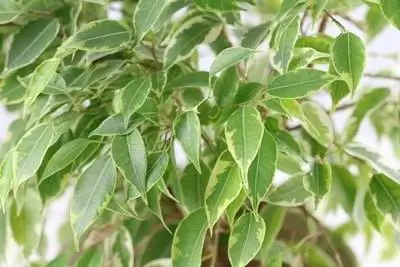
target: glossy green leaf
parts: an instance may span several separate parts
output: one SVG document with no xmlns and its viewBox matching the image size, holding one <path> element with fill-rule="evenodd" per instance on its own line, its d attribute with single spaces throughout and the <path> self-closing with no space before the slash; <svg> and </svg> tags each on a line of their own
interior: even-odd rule
<svg viewBox="0 0 400 267">
<path fill-rule="evenodd" d="M 220 24 L 219 18 L 209 13 L 202 13 L 197 16 L 194 16 L 183 23 L 170 39 L 164 55 L 164 68 L 168 69 L 178 62 L 190 56 L 193 51 L 197 48 L 197 46 L 206 41 L 209 34 L 212 30 Z M 196 34 L 192 35 L 194 31 Z"/>
<path fill-rule="evenodd" d="M 239 75 L 236 67 L 230 67 L 223 71 L 214 83 L 213 90 L 214 97 L 217 103 L 222 106 L 232 104 L 234 101 L 238 90 L 239 82 Z"/>
<path fill-rule="evenodd" d="M 42 180 L 52 175 L 68 166 L 71 163 L 81 154 L 90 143 L 90 141 L 86 139 L 79 139 L 79 138 L 67 143 L 63 146 L 55 153 L 47 164 L 45 169 L 42 175 Z"/>
<path fill-rule="evenodd" d="M 199 160 L 201 135 L 200 121 L 195 111 L 187 111 L 175 119 L 174 124 L 174 134 L 175 136 L 182 146 L 183 149 L 190 162 L 192 162 L 198 171 L 201 173 L 200 162 Z"/>
<path fill-rule="evenodd" d="M 34 176 L 40 166 L 47 151 L 51 145 L 53 141 L 55 134 L 55 130 L 53 124 L 39 124 L 33 128 L 28 131 L 21 139 L 17 145 L 15 149 L 16 157 L 16 174 L 17 184 L 20 184 L 25 181 Z"/>
<path fill-rule="evenodd" d="M 316 205 L 317 206 L 321 199 L 331 190 L 332 182 L 332 173 L 331 168 L 329 164 L 324 162 L 316 162 L 313 167 L 312 172 L 304 177 L 303 183 L 305 188 L 314 196 Z"/>
<path fill-rule="evenodd" d="M 144 79 L 134 80 L 129 83 L 122 89 L 121 96 L 121 107 L 124 118 L 125 125 L 127 125 L 131 117 L 145 102 L 149 94 L 152 87 L 151 77 Z"/>
<path fill-rule="evenodd" d="M 76 247 L 78 247 L 80 237 L 90 226 L 103 211 L 109 202 L 115 189 L 117 176 L 115 168 L 110 157 L 106 156 L 102 156 L 94 161 L 81 175 L 78 179 L 72 199 L 71 207 L 70 211 L 71 223 L 74 234 Z"/>
<path fill-rule="evenodd" d="M 134 130 L 132 133 L 126 136 L 116 136 L 112 143 L 112 157 L 116 165 L 122 174 L 128 182 L 132 185 L 143 195 L 145 194 L 146 190 L 146 181 L 147 163 L 146 148 L 144 142 L 140 133 L 138 130 Z"/>
<path fill-rule="evenodd" d="M 147 177 L 146 184 L 147 190 L 150 190 L 163 176 L 168 166 L 169 161 L 169 157 L 167 152 L 165 151 L 163 152 L 157 152 L 149 155 L 147 161 Z"/>
<path fill-rule="evenodd" d="M 266 39 L 269 32 L 269 25 L 270 24 L 267 23 L 251 28 L 244 36 L 241 43 L 241 46 L 246 48 L 255 49 Z"/>
<path fill-rule="evenodd" d="M 333 44 L 332 49 L 332 62 L 335 69 L 342 79 L 347 82 L 352 92 L 355 91 L 360 81 L 363 74 L 366 58 L 364 45 L 361 39 L 357 36 L 351 33 L 347 32 L 348 33 L 343 33 L 336 38 Z"/>
<path fill-rule="evenodd" d="M 228 152 L 226 151 L 221 154 L 212 171 L 207 187 L 205 195 L 205 205 L 209 227 L 212 228 L 217 221 L 229 205 L 229 204 L 233 202 L 240 192 L 242 187 L 239 169 Z"/>
<path fill-rule="evenodd" d="M 310 198 L 311 194 L 304 188 L 303 183 L 303 178 L 304 174 L 299 174 L 289 178 L 286 182 L 285 182 L 279 186 L 270 193 L 267 198 L 267 202 L 275 205 L 289 207 L 294 206 L 298 206 L 303 204 Z"/>
<path fill-rule="evenodd" d="M 245 59 L 255 52 L 254 50 L 248 48 L 240 47 L 231 47 L 233 48 L 228 48 L 218 54 L 213 63 L 210 70 L 210 77 L 214 76 L 215 74 L 239 63 L 240 61 Z"/>
<path fill-rule="evenodd" d="M 249 197 L 252 202 L 253 207 L 256 211 L 259 204 L 271 187 L 277 163 L 277 146 L 273 136 L 266 130 L 264 130 L 264 134 L 262 140 L 259 150 L 254 160 L 250 166 L 248 176 L 248 180 L 250 192 L 250 196 Z"/>
<path fill-rule="evenodd" d="M 395 26 L 400 29 L 400 17 L 398 16 L 400 9 L 400 2 L 399 2 L 395 0 L 380 0 L 380 6 L 383 13 L 387 20 Z"/>
<path fill-rule="evenodd" d="M 247 195 L 244 189 L 242 189 L 238 196 L 237 196 L 233 202 L 231 202 L 227 208 L 225 213 L 230 227 L 232 229 L 235 223 L 236 216 L 240 209 L 246 201 Z"/>
<path fill-rule="evenodd" d="M 171 256 L 174 267 L 186 267 L 190 262 L 190 266 L 197 267 L 201 267 L 201 259 L 203 250 L 203 246 L 207 229 L 207 219 L 205 210 L 202 208 L 193 212 L 183 219 L 179 224 L 174 234 L 173 242 L 171 252 Z"/>
<path fill-rule="evenodd" d="M 151 30 L 153 26 L 156 22 L 159 17 L 168 4 L 169 0 L 157 0 L 153 1 L 141 0 L 138 4 L 135 11 L 133 19 L 134 27 L 135 25 L 136 42 L 140 42 L 149 30 Z"/>
<path fill-rule="evenodd" d="M 94 130 L 90 133 L 89 137 L 94 136 L 106 136 L 125 135 L 130 133 L 134 130 L 141 124 L 145 121 L 144 117 L 139 115 L 137 116 L 132 116 L 129 121 L 127 127 L 125 124 L 124 117 L 121 113 L 117 113 L 112 115 L 107 118 Z"/>
<path fill-rule="evenodd" d="M 229 238 L 228 245 L 228 255 L 230 263 L 234 267 L 243 267 L 247 265 L 257 254 L 260 249 L 264 239 L 266 227 L 265 223 L 263 219 L 260 215 L 255 213 L 249 212 L 240 217 L 234 226 Z"/>
<path fill-rule="evenodd" d="M 256 156 L 262 140 L 264 129 L 263 124 L 262 126 L 260 115 L 256 109 L 246 106 L 238 109 L 231 115 L 225 128 L 225 134 L 227 146 L 229 151 L 238 165 L 241 171 L 243 181 L 246 189 L 248 186 L 247 176 L 249 168 Z"/>
<path fill-rule="evenodd" d="M 63 45 L 59 48 L 61 52 L 70 49 L 78 49 L 88 51 L 108 51 L 118 49 L 127 45 L 131 38 L 131 34 L 127 27 L 114 20 L 103 19 L 103 20 L 93 21 L 87 24 L 80 28 L 78 32 L 63 43 Z"/>
<path fill-rule="evenodd" d="M 332 82 L 338 78 L 325 72 L 319 70 L 309 69 L 301 69 L 296 71 L 286 73 L 282 75 L 278 76 L 271 81 L 268 86 L 267 92 L 272 96 L 285 99 L 291 99 L 302 98 L 310 95 L 318 91 L 328 85 Z"/>
<path fill-rule="evenodd" d="M 7 62 L 3 73 L 24 67 L 34 62 L 52 42 L 58 33 L 60 25 L 56 19 L 44 18 L 29 23 L 25 26 L 15 35 L 7 56 Z"/>
</svg>

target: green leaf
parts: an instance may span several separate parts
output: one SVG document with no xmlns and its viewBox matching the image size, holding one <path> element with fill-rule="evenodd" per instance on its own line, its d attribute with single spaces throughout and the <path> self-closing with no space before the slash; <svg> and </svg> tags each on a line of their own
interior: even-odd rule
<svg viewBox="0 0 400 267">
<path fill-rule="evenodd" d="M 19 246 L 23 247 L 23 251 L 26 256 L 29 256 L 38 244 L 40 237 L 40 232 L 42 221 L 41 211 L 42 209 L 42 204 L 39 196 L 37 192 L 33 189 L 29 189 L 24 193 L 23 206 L 19 209 L 16 201 L 13 201 L 10 212 L 10 221 L 12 233 L 14 239 Z"/>
<path fill-rule="evenodd" d="M 258 214 L 250 212 L 241 216 L 236 223 L 230 235 L 228 243 L 228 256 L 232 267 L 243 267 L 247 265 L 257 254 L 260 249 L 264 239 L 266 227 L 265 223 L 262 217 Z"/>
<path fill-rule="evenodd" d="M 86 147 L 90 144 L 90 140 L 78 138 L 67 143 L 60 148 L 51 158 L 47 164 L 42 176 L 41 180 L 45 179 L 50 176 L 65 168 L 66 167 L 82 154 Z"/>
<path fill-rule="evenodd" d="M 164 152 L 157 152 L 149 155 L 147 161 L 148 162 L 147 167 L 147 175 L 146 186 L 147 190 L 150 190 L 163 176 L 168 166 L 169 162 L 169 157 L 167 151 L 162 151 Z"/>
<path fill-rule="evenodd" d="M 299 33 L 300 21 L 298 17 L 296 17 L 288 23 L 284 23 L 279 27 L 275 36 L 273 53 L 271 55 L 272 63 L 275 69 L 282 73 L 286 73 L 288 70 L 290 61 L 293 57 L 293 51 L 297 37 Z"/>
<path fill-rule="evenodd" d="M 26 132 L 17 145 L 15 149 L 16 155 L 16 161 L 15 163 L 17 168 L 16 171 L 17 185 L 25 181 L 34 176 L 36 172 L 39 168 L 47 151 L 52 144 L 55 134 L 55 130 L 53 124 L 40 124 Z"/>
<path fill-rule="evenodd" d="M 218 1 L 210 0 L 195 0 L 195 3 L 200 7 L 206 10 L 210 10 L 223 11 L 233 11 L 238 10 L 238 8 L 237 4 L 238 0 L 222 0 Z"/>
<path fill-rule="evenodd" d="M 182 88 L 205 87 L 209 87 L 209 73 L 204 71 L 198 71 L 194 72 L 189 72 L 181 75 L 169 81 L 168 82 L 166 86 L 166 90 L 172 90 L 175 88 Z"/>
<path fill-rule="evenodd" d="M 227 146 L 229 151 L 238 165 L 241 171 L 244 187 L 248 189 L 248 182 L 247 177 L 249 168 L 257 154 L 262 140 L 264 130 L 259 113 L 255 108 L 244 106 L 235 111 L 230 117 L 225 128 L 225 134 Z"/>
<path fill-rule="evenodd" d="M 377 88 L 366 93 L 362 95 L 360 99 L 358 100 L 356 105 L 349 119 L 345 128 L 344 139 L 345 141 L 349 141 L 353 139 L 356 135 L 361 124 L 364 118 L 370 114 L 375 110 L 380 107 L 383 103 L 390 95 L 390 90 L 387 88 Z"/>
<path fill-rule="evenodd" d="M 18 76 L 16 75 L 9 75 L 4 79 L 2 84 L 0 86 L 0 100 L 4 105 L 8 105 L 17 104 L 24 101 L 26 90 L 24 86 L 18 81 Z M 208 80 L 208 76 L 207 74 L 207 78 Z"/>
<path fill-rule="evenodd" d="M 134 255 L 133 244 L 132 239 L 128 230 L 124 227 L 122 228 L 121 228 L 118 234 L 112 247 L 113 254 L 112 259 L 112 266 L 121 266 L 119 267 L 128 266 L 133 266 L 134 264 Z"/>
<path fill-rule="evenodd" d="M 374 175 L 370 183 L 369 189 L 372 199 L 376 205 L 379 210 L 385 214 L 390 214 L 395 222 L 398 223 L 400 219 L 400 185 L 396 182 L 382 174 Z"/>
<path fill-rule="evenodd" d="M 250 166 L 248 176 L 248 180 L 250 191 L 250 195 L 249 197 L 252 202 L 253 207 L 256 211 L 259 204 L 271 187 L 277 163 L 277 146 L 273 136 L 266 130 L 264 130 L 264 133 L 260 147 L 256 157 Z"/>
<path fill-rule="evenodd" d="M 239 194 L 242 188 L 240 174 L 239 170 L 229 153 L 225 150 L 220 156 L 215 165 L 208 183 L 205 195 L 205 205 L 209 226 L 211 229 L 231 202 L 232 203 Z"/>
<path fill-rule="evenodd" d="M 277 14 L 276 21 L 280 23 L 284 21 L 285 20 L 289 20 L 296 16 L 301 12 L 302 8 L 306 6 L 307 1 L 305 0 L 283 0 L 279 10 Z"/>
<path fill-rule="evenodd" d="M 29 108 L 40 94 L 41 94 L 53 78 L 60 63 L 60 59 L 49 59 L 42 62 L 35 70 L 27 88 L 27 92 L 25 98 L 25 108 Z"/>
<path fill-rule="evenodd" d="M 399 2 L 396 0 L 380 0 L 380 6 L 383 13 L 387 20 L 399 29 L 400 29 L 400 17 L 398 16 L 400 9 L 400 2 Z"/>
<path fill-rule="evenodd" d="M 218 17 L 210 13 L 200 13 L 200 14 L 191 18 L 184 22 L 171 38 L 165 51 L 164 58 L 164 68 L 168 69 L 178 62 L 190 56 L 197 46 L 206 41 L 208 36 L 212 30 L 216 27 L 221 23 Z"/>
<path fill-rule="evenodd" d="M 317 20 L 318 16 L 322 13 L 323 9 L 325 8 L 328 3 L 329 0 L 313 0 L 311 3 L 311 11 L 312 17 L 314 21 Z"/>
<path fill-rule="evenodd" d="M 91 248 L 84 252 L 78 259 L 76 265 L 76 267 L 101 267 L 103 264 L 104 258 L 103 260 L 103 255 L 98 248 L 94 247 L 95 248 Z"/>
<path fill-rule="evenodd" d="M 210 70 L 210 77 L 212 77 L 217 73 L 237 64 L 240 61 L 245 59 L 255 52 L 253 49 L 246 48 L 242 47 L 232 47 L 224 50 L 222 52 L 218 54 L 213 63 Z"/>
<path fill-rule="evenodd" d="M 177 139 L 181 144 L 184 151 L 189 160 L 193 163 L 197 170 L 201 173 L 200 163 L 199 158 L 200 150 L 201 132 L 200 125 L 200 121 L 195 111 L 187 111 L 175 119 L 174 124 L 174 134 Z"/>
<path fill-rule="evenodd" d="M 304 174 L 298 174 L 292 177 L 291 177 L 285 182 L 279 186 L 268 195 L 267 202 L 275 205 L 288 207 L 297 206 L 304 204 L 309 198 L 311 196 L 309 192 L 304 188 L 303 183 L 303 178 Z"/>
<path fill-rule="evenodd" d="M 133 19 L 133 23 L 135 28 L 136 38 L 137 43 L 141 41 L 148 31 L 152 29 L 153 25 L 154 25 L 161 14 L 168 4 L 170 0 L 156 0 L 152 1 L 144 0 L 140 0 L 136 8 Z"/>
<path fill-rule="evenodd" d="M 15 159 L 15 155 L 13 150 L 10 150 L 4 157 L 1 163 L 0 164 L 0 205 L 1 203 L 0 209 L 1 211 L 5 211 L 6 205 L 8 198 L 8 196 L 12 188 L 14 180 L 14 167 L 13 163 Z"/>
<path fill-rule="evenodd" d="M 365 194 L 364 203 L 364 209 L 365 215 L 367 218 L 372 224 L 375 229 L 380 232 L 385 219 L 384 215 L 381 210 L 379 210 L 377 206 L 372 197 L 371 193 L 369 191 Z"/>
<path fill-rule="evenodd" d="M 341 201 L 337 204 L 340 204 L 348 214 L 352 214 L 353 208 L 355 203 L 357 192 L 357 182 L 355 178 L 347 168 L 343 166 L 333 164 L 331 165 L 332 173 L 332 189 L 330 193 L 333 197 L 336 204 L 338 199 Z"/>
<path fill-rule="evenodd" d="M 160 203 L 162 195 L 161 193 L 162 193 L 157 187 L 153 187 L 152 189 L 148 191 L 146 196 L 147 198 L 147 200 L 148 206 L 152 213 L 159 219 L 166 230 L 171 233 L 170 229 L 169 229 L 164 220 L 162 212 Z"/>
<path fill-rule="evenodd" d="M 144 79 L 134 80 L 129 83 L 122 89 L 121 96 L 121 104 L 122 114 L 124 115 L 124 119 L 125 125 L 128 125 L 129 120 L 134 113 L 144 104 L 149 94 L 152 87 L 151 77 L 149 77 Z"/>
<path fill-rule="evenodd" d="M 304 186 L 310 193 L 314 196 L 316 205 L 317 206 L 321 199 L 331 190 L 332 182 L 332 173 L 331 168 L 329 164 L 325 162 L 319 163 L 321 162 L 316 162 L 313 167 L 311 174 L 305 175 L 303 180 Z"/>
<path fill-rule="evenodd" d="M 387 25 L 387 21 L 385 17 L 382 13 L 380 8 L 378 2 L 378 4 L 374 4 L 370 5 L 370 6 L 367 13 L 365 17 L 365 20 L 367 25 L 367 29 L 368 39 L 372 40 L 379 34 L 384 30 Z"/>
<path fill-rule="evenodd" d="M 240 209 L 243 205 L 246 200 L 247 196 L 247 195 L 244 189 L 243 188 L 237 197 L 236 197 L 234 201 L 230 203 L 228 207 L 226 208 L 226 212 L 225 212 L 229 225 L 232 230 L 233 227 L 235 222 L 235 218 Z"/>
<path fill-rule="evenodd" d="M 128 126 L 125 125 L 124 117 L 121 113 L 117 113 L 112 115 L 107 118 L 94 130 L 90 133 L 89 137 L 94 136 L 106 136 L 125 135 L 130 133 L 146 120 L 143 116 L 140 115 L 131 117 L 128 123 Z"/>
<path fill-rule="evenodd" d="M 78 32 L 65 41 L 59 49 L 58 53 L 64 52 L 65 50 L 74 49 L 78 49 L 91 52 L 95 51 L 99 52 L 102 51 L 106 51 L 115 50 L 123 47 L 127 45 L 131 38 L 131 34 L 129 29 L 125 26 L 114 20 L 105 19 L 105 20 L 92 21 L 80 28 Z"/>
<path fill-rule="evenodd" d="M 52 42 L 58 33 L 60 26 L 59 22 L 56 19 L 44 18 L 29 23 L 25 26 L 15 35 L 7 56 L 7 62 L 3 74 L 26 66 L 34 62 Z"/>
<path fill-rule="evenodd" d="M 335 69 L 342 79 L 347 82 L 352 92 L 355 91 L 363 75 L 366 58 L 364 45 L 361 39 L 357 36 L 351 33 L 347 32 L 338 36 L 335 40 L 332 47 L 332 62 Z"/>
<path fill-rule="evenodd" d="M 78 248 L 79 238 L 90 226 L 103 211 L 110 201 L 115 188 L 117 175 L 111 159 L 109 156 L 102 156 L 94 161 L 81 175 L 78 179 L 72 199 L 70 212 L 72 229 L 74 233 L 76 247 Z"/>
<path fill-rule="evenodd" d="M 126 136 L 116 136 L 112 143 L 112 157 L 116 165 L 122 174 L 128 182 L 132 185 L 144 196 L 146 192 L 146 175 L 147 163 L 146 148 L 144 142 L 140 133 L 138 130 L 134 130 L 132 133 Z"/>
<path fill-rule="evenodd" d="M 290 99 L 303 98 L 308 96 L 312 94 L 326 86 L 338 78 L 325 72 L 319 70 L 309 69 L 301 69 L 296 71 L 292 71 L 276 77 L 269 83 L 267 91 L 270 95 L 276 97 L 286 99 Z"/>
<path fill-rule="evenodd" d="M 311 36 L 300 36 L 297 41 L 295 45 L 295 48 L 312 48 L 312 49 L 322 53 L 327 53 L 327 54 L 331 52 L 331 48 L 334 41 L 335 40 L 331 37 L 327 35 L 321 34 L 317 34 L 319 35 Z"/>
<path fill-rule="evenodd" d="M 1 1 L 0 2 L 0 24 L 5 24 L 10 22 L 16 19 L 22 12 L 21 8 L 20 7 L 17 3 L 12 0 L 3 0 Z"/>
<path fill-rule="evenodd" d="M 197 267 L 201 267 L 201 259 L 203 248 L 207 227 L 207 219 L 206 214 L 204 209 L 198 209 L 190 214 L 181 221 L 178 226 L 174 234 L 172 247 L 171 251 L 171 255 L 172 261 L 174 267 L 187 267 L 190 262 L 190 266 Z"/>
<path fill-rule="evenodd" d="M 378 172 L 384 174 L 391 179 L 400 185 L 400 172 L 395 168 L 381 155 L 371 150 L 363 145 L 357 143 L 353 143 L 344 147 L 344 151 L 350 155 L 357 158 L 361 159 L 367 163 Z"/>
<path fill-rule="evenodd" d="M 213 91 L 214 97 L 218 105 L 222 106 L 232 104 L 234 101 L 238 90 L 239 82 L 239 75 L 236 67 L 231 67 L 224 70 L 217 79 L 213 87 Z"/>
<path fill-rule="evenodd" d="M 266 23 L 259 25 L 250 29 L 249 30 L 244 36 L 241 43 L 241 46 L 246 48 L 255 49 L 266 39 L 269 32 L 269 23 Z"/>
</svg>

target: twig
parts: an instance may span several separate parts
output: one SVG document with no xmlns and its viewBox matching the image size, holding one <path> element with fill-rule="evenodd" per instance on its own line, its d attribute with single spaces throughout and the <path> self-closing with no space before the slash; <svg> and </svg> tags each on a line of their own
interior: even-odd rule
<svg viewBox="0 0 400 267">
<path fill-rule="evenodd" d="M 325 31 L 327 24 L 328 20 L 328 16 L 329 15 L 325 14 L 322 19 L 319 26 L 318 31 L 319 33 L 323 33 Z"/>
<path fill-rule="evenodd" d="M 355 20 L 349 16 L 345 14 L 337 13 L 333 13 L 339 16 L 343 19 L 349 22 L 358 28 L 359 30 L 364 31 L 366 30 L 366 25 L 361 22 Z"/>
<path fill-rule="evenodd" d="M 214 233 L 213 241 L 212 245 L 211 260 L 210 267 L 217 267 L 217 261 L 219 249 L 219 242 L 220 232 L 219 230 L 220 226 L 220 222 L 218 222 L 215 228 Z"/>
<path fill-rule="evenodd" d="M 339 27 L 342 32 L 346 32 L 347 31 L 345 27 L 340 23 L 342 22 L 340 22 L 326 10 L 324 10 L 325 14 Z"/>
</svg>

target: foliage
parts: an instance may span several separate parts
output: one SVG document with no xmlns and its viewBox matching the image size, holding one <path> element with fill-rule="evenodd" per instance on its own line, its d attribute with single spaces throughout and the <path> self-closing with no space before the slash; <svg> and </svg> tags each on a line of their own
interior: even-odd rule
<svg viewBox="0 0 400 267">
<path fill-rule="evenodd" d="M 380 137 L 388 139 L 398 153 L 400 128 L 398 97 L 386 87 L 368 88 L 362 80 L 366 78 L 400 79 L 386 74 L 366 74 L 367 44 L 389 25 L 400 28 L 400 3 L 396 0 L 124 0 L 0 0 L 0 102 L 18 117 L 11 125 L 0 151 L 0 256 L 8 262 L 11 237 L 19 247 L 18 266 L 188 266 L 357 266 L 357 261 L 345 241 L 347 236 L 360 231 L 370 238 L 372 231 L 380 232 L 388 244 L 383 255 L 393 255 L 398 249 L 398 233 L 400 213 L 400 172 L 381 155 L 356 141 L 361 123 L 369 119 Z M 55 218 L 47 211 L 59 200 L 70 203 L 64 223 L 52 237 L 44 226 Z M 326 212 L 345 210 L 348 221 L 336 229 L 328 227 L 314 215 L 317 208 Z M 352 110 L 343 132 L 332 117 L 344 110 Z M 352 20 L 351 11 L 358 7 L 367 10 L 364 21 Z M 47 245 L 55 235 L 62 248 L 56 251 Z M 209 68 L 205 67 L 204 50 L 215 56 Z M 325 95 L 331 98 L 332 105 L 319 101 Z"/>
</svg>

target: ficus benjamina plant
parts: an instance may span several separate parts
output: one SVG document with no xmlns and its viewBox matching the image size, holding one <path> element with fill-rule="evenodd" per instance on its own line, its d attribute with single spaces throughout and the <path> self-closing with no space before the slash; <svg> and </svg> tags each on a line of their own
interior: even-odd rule
<svg viewBox="0 0 400 267">
<path fill-rule="evenodd" d="M 14 119 L 0 148 L 0 259 L 5 266 L 153 267 L 294 266 L 326 267 L 336 266 L 345 267 L 362 266 L 346 242 L 349 236 L 361 233 L 369 241 L 377 232 L 384 240 L 383 255 L 387 258 L 398 253 L 400 213 L 400 171 L 359 137 L 360 124 L 368 119 L 377 136 L 388 141 L 397 154 L 400 150 L 400 103 L 395 91 L 384 85 L 372 88 L 367 81 L 400 80 L 388 72 L 368 73 L 365 69 L 366 61 L 388 54 L 370 56 L 365 47 L 388 26 L 400 28 L 400 0 L 20 0 L 0 0 L 0 101 Z M 324 214 L 339 212 L 346 213 L 344 222 L 335 228 L 324 220 Z M 362 8 L 364 17 L 353 19 L 352 10 Z M 338 124 L 334 117 L 347 110 L 348 116 Z"/>
</svg>

